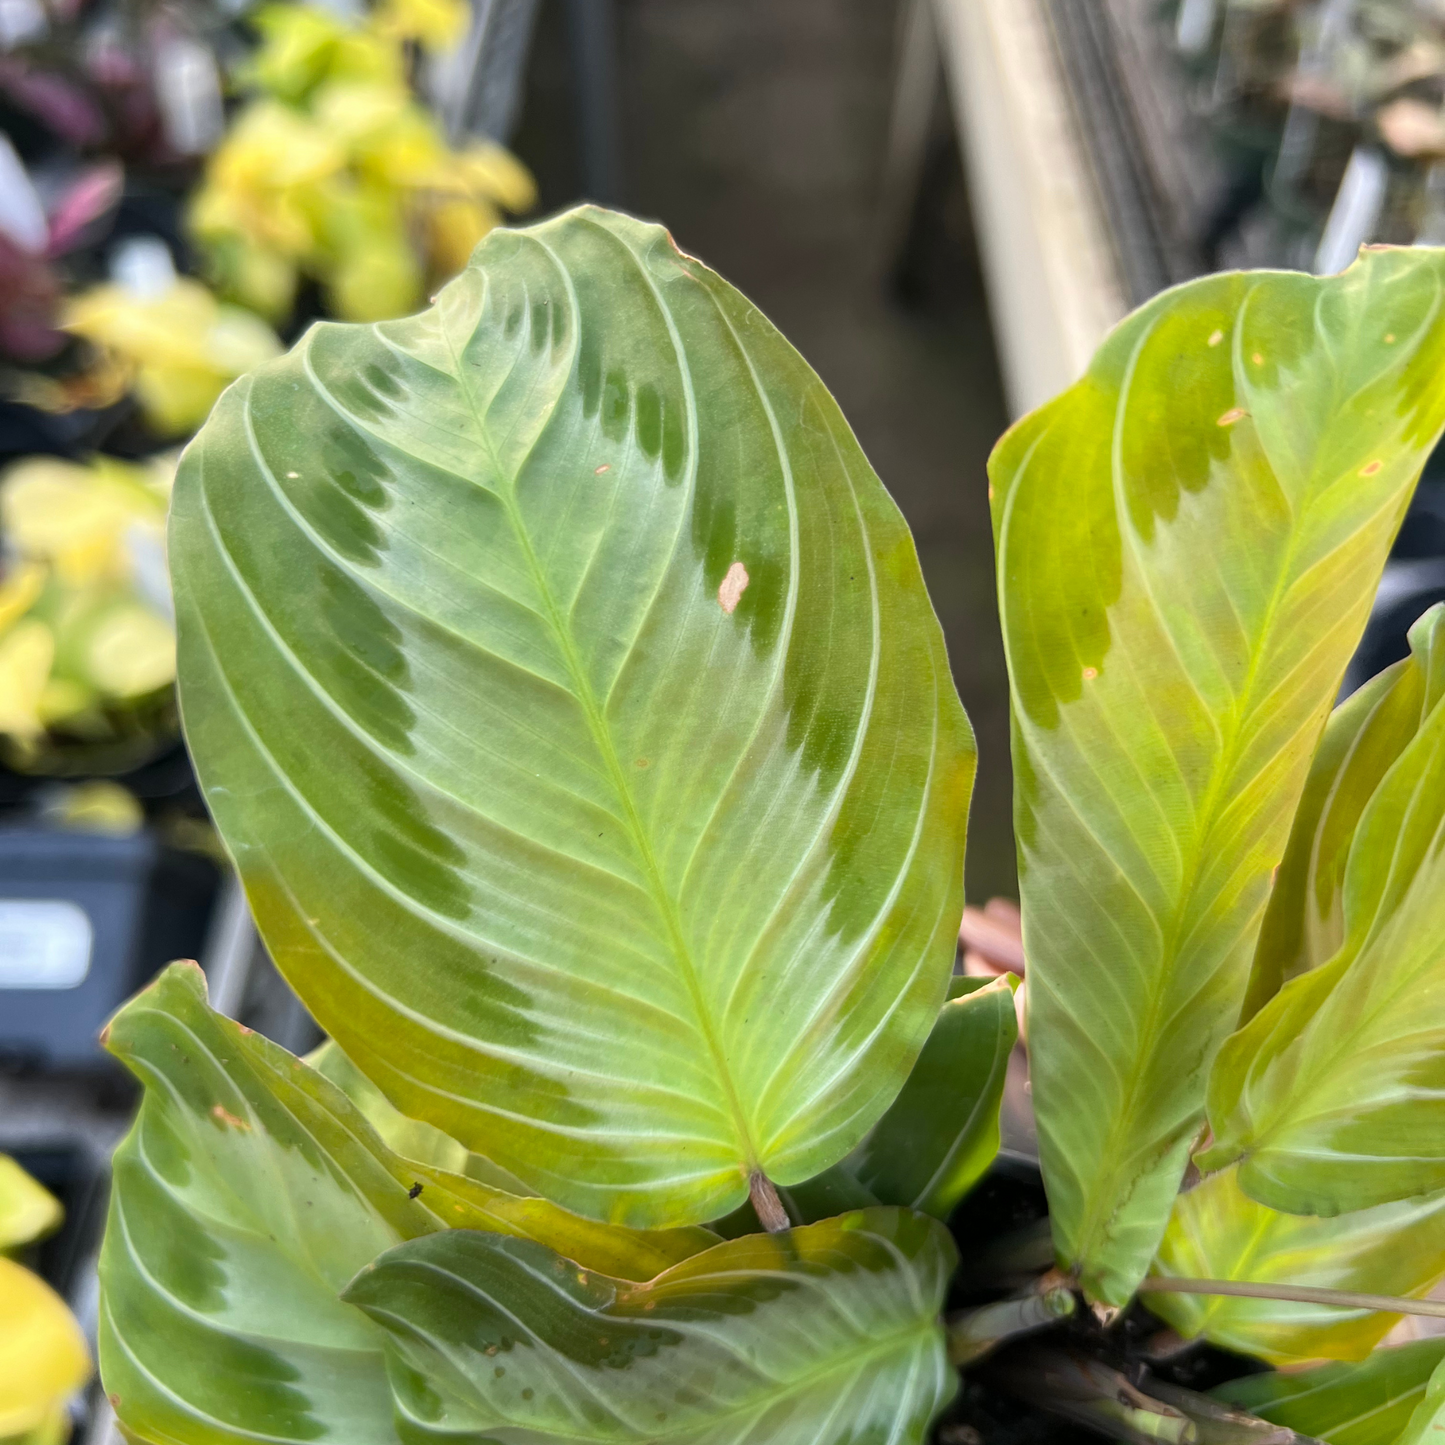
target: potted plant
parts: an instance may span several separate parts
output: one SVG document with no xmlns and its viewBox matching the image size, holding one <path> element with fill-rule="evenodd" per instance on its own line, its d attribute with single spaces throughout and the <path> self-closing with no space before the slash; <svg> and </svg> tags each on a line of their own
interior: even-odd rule
<svg viewBox="0 0 1445 1445">
<path fill-rule="evenodd" d="M 951 1428 L 971 1431 L 1005 1395 L 1130 1440 L 1288 1440 L 1302 1375 L 1257 1375 L 1241 1404 L 1179 1387 L 1145 1310 L 1260 1361 L 1362 1357 L 1445 1271 L 1445 1153 L 1435 1115 L 1445 947 L 1439 613 L 1421 621 L 1412 657 L 1330 712 L 1414 480 L 1445 422 L 1445 252 L 1378 250 L 1329 280 L 1279 273 L 1214 276 L 1162 295 L 1115 330 L 1083 380 L 1007 434 L 991 464 L 1003 626 L 1013 683 L 1028 1041 L 1050 1231 L 969 1228 L 967 1195 L 996 1151 L 998 1101 L 1015 1032 L 1014 980 L 953 977 L 973 747 L 907 530 L 820 381 L 752 305 L 653 226 L 588 207 L 525 230 L 495 230 L 429 310 L 404 322 L 315 326 L 289 354 L 231 387 L 182 461 L 170 522 L 182 713 L 202 784 L 273 956 L 334 1041 L 311 1066 L 208 1011 L 198 970 L 177 964 L 113 1019 L 107 1045 L 147 1086 L 136 1127 L 119 1151 L 102 1267 L 101 1372 L 121 1424 L 135 1439 L 188 1441 L 918 1440 L 968 1381 Z M 1432 1345 L 1415 1371 L 1416 1435 L 1433 1420 Z M 969 1309 L 941 1316 L 961 1257 Z"/>
</svg>

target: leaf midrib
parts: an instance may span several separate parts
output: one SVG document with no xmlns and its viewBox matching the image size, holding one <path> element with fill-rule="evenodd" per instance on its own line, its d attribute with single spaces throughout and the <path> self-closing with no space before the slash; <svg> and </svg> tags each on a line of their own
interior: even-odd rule
<svg viewBox="0 0 1445 1445">
<path fill-rule="evenodd" d="M 1302 529 L 1294 507 L 1289 540 L 1279 567 L 1242 686 L 1222 731 L 1220 755 L 1199 809 L 1186 879 L 1161 942 L 1159 969 L 1150 985 L 1146 1007 L 1140 1021 L 1139 1037 L 1150 1042 L 1134 1056 L 1122 1096 L 1123 1106 L 1114 1116 L 1101 1157 L 1110 1161 L 1106 1177 L 1115 1182 L 1130 1164 L 1120 1145 L 1131 1132 L 1144 1084 L 1154 1057 L 1158 1026 L 1177 964 L 1179 937 L 1189 905 L 1198 887 L 1207 844 L 1216 823 L 1221 794 L 1237 766 L 1244 719 L 1249 716 L 1266 639 L 1274 633 L 1282 599 L 1292 585 Z M 1095 1239 L 1108 1239 L 1110 1223 L 1132 1191 L 1094 1189 L 1079 1237 L 1078 1262 L 1091 1259 Z M 1122 541 L 1128 514 L 1119 506 L 1118 475 L 1122 420 L 1138 360 L 1153 331 L 1151 326 L 1139 340 L 1129 361 L 1116 410 L 1111 457 L 1111 489 L 1115 495 Z M 1242 364 L 1242 324 L 1253 290 L 1242 299 L 1234 318 L 1233 360 L 1236 377 L 1247 381 Z M 1151 1163 L 1161 1163 L 1167 1151 L 1150 1140 Z M 1162 613 L 1146 587 L 1150 603 L 1166 632 L 1172 636 Z M 1313 486 L 1302 511 L 1320 495 Z M 1269 470 L 1277 485 L 1277 472 L 1271 460 Z M 1338 367 L 1333 380 L 1339 385 Z M 1260 438 L 1261 453 L 1268 457 Z"/>
<path fill-rule="evenodd" d="M 503 469 L 490 431 L 474 397 L 452 337 L 444 328 L 442 332 L 454 362 L 456 382 L 471 414 L 478 438 L 500 483 L 497 494 L 522 551 L 547 622 L 573 683 L 573 693 L 582 709 L 591 736 L 623 809 L 627 829 L 642 866 L 652 901 L 661 918 L 694 1007 L 699 1031 L 707 1047 L 743 1154 L 744 1173 L 761 1169 L 758 1151 L 720 1041 L 712 1024 L 695 965 L 682 928 L 677 904 L 665 886 L 650 839 L 642 823 L 632 792 L 574 639 L 538 557 L 516 501 L 516 477 Z M 566 287 L 573 318 L 573 363 L 575 367 L 580 310 L 570 274 L 560 258 L 544 246 Z M 687 389 L 691 445 L 696 446 L 696 420 L 690 384 Z M 688 375 L 685 353 L 673 338 L 679 371 Z M 670 315 L 647 277 L 660 311 Z"/>
</svg>

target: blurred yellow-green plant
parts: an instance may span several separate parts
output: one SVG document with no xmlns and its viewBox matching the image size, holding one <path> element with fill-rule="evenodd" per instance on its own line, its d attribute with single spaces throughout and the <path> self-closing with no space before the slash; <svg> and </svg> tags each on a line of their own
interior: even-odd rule
<svg viewBox="0 0 1445 1445">
<path fill-rule="evenodd" d="M 78 1324 L 60 1297 L 40 1278 L 10 1257 L 10 1253 L 56 1229 L 63 1216 L 58 1202 L 9 1157 L 0 1154 L 0 1445 L 60 1445 L 70 1433 L 65 1401 L 88 1379 L 91 1369 L 89 1353 Z"/>
<path fill-rule="evenodd" d="M 62 310 L 61 326 L 96 345 L 121 386 L 133 389 L 149 424 L 161 435 L 174 436 L 194 430 L 206 418 L 213 403 L 230 380 L 279 354 L 281 346 L 273 330 L 257 316 L 237 306 L 221 303 L 202 283 L 172 274 L 153 295 L 116 282 L 99 285 L 71 299 Z"/>
<path fill-rule="evenodd" d="M 49 458 L 32 458 L 13 465 L 0 480 L 0 525 L 6 557 L 0 577 L 0 751 L 9 765 L 33 771 L 66 771 L 67 744 L 92 745 L 88 762 L 94 767 L 96 748 L 110 754 L 113 767 L 137 762 L 174 732 L 175 641 L 164 555 L 164 526 L 174 461 L 164 457 L 142 467 L 99 456 L 86 466 Z"/>
<path fill-rule="evenodd" d="M 191 206 L 190 226 L 207 257 L 210 274 L 225 296 L 276 321 L 290 313 L 302 275 L 320 282 L 328 309 L 345 320 L 366 321 L 401 315 L 421 304 L 426 288 L 461 270 L 475 244 L 508 213 L 524 212 L 535 203 L 535 187 L 526 169 L 501 147 L 480 141 L 454 150 L 412 93 L 407 76 L 410 46 L 441 52 L 461 39 L 469 12 L 458 0 L 383 0 L 361 23 L 349 23 L 317 7 L 289 4 L 267 5 L 254 18 L 262 43 L 237 79 L 250 95 L 210 162 Z"/>
</svg>

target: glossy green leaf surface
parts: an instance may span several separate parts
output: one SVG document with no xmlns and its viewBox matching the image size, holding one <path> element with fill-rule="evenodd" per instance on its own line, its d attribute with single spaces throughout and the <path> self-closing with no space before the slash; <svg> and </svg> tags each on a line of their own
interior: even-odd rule
<svg viewBox="0 0 1445 1445">
<path fill-rule="evenodd" d="M 588 207 L 526 230 L 493 232 L 428 312 L 394 324 L 314 327 L 291 353 L 228 390 L 183 461 L 171 517 L 170 556 L 178 603 L 182 713 L 206 794 L 277 962 L 328 1032 L 392 1101 L 579 1213 L 640 1226 L 704 1221 L 739 1204 L 757 1168 L 783 1186 L 814 1176 L 847 1154 L 890 1103 L 937 1017 L 954 953 L 973 747 L 907 529 L 817 376 L 748 302 L 654 227 Z"/>
<path fill-rule="evenodd" d="M 1018 980 L 1011 974 L 989 982 L 957 978 L 924 1049 L 896 1100 L 846 1163 L 853 1175 L 882 1203 L 908 1206 L 944 1220 L 996 1157 L 1000 1141 L 999 1113 L 1009 1056 L 1018 1036 L 1013 996 Z"/>
<path fill-rule="evenodd" d="M 1445 1429 L 1445 1364 L 1438 1364 L 1429 1380 L 1423 1395 L 1398 1440 L 1397 1445 L 1436 1445 Z"/>
<path fill-rule="evenodd" d="M 1247 1022 L 1289 980 L 1331 959 L 1344 942 L 1343 890 L 1347 860 L 1360 818 L 1383 778 L 1445 692 L 1445 633 L 1440 630 L 1441 607 L 1421 618 L 1411 632 L 1412 654 L 1359 689 L 1331 715 L 1311 769 L 1261 931 L 1242 1019 Z"/>
<path fill-rule="evenodd" d="M 1363 807 L 1349 850 L 1342 887 L 1343 942 L 1329 962 L 1289 983 L 1222 1049 L 1210 1078 L 1209 1113 L 1216 1140 L 1200 1159 L 1210 1169 L 1239 1158 L 1241 1187 L 1260 1201 L 1291 1212 L 1332 1214 L 1445 1189 L 1445 711 L 1445 612 L 1445 605 L 1431 610 L 1411 631 L 1413 658 L 1395 682 L 1408 699 L 1416 694 L 1413 731 Z"/>
<path fill-rule="evenodd" d="M 678 1441 L 829 1445 L 859 1441 L 920 1442 L 928 1423 L 956 1388 L 938 1315 L 957 1255 L 945 1230 L 926 1216 L 880 1207 L 782 1233 L 731 1240 L 639 1286 L 576 1269 L 536 1244 L 463 1231 L 397 1247 L 356 1279 L 345 1296 L 389 1332 L 391 1377 L 400 1436 L 409 1445 L 431 1442 Z"/>
<path fill-rule="evenodd" d="M 1126 320 L 1103 344 L 1084 379 L 1009 431 L 991 461 L 1002 622 L 1013 688 L 1017 827 L 1030 1002 L 1033 1098 L 1059 1256 L 1097 1297 L 1122 1305 L 1158 1245 L 1203 1109 L 1207 1068 L 1238 1016 L 1263 910 L 1317 742 L 1418 472 L 1445 420 L 1444 252 L 1376 249 L 1339 277 L 1262 273 L 1211 276 L 1165 293 Z"/>
<path fill-rule="evenodd" d="M 951 979 L 948 998 L 902 1090 L 882 1118 L 845 1160 L 811 1179 L 777 1191 L 792 1223 L 808 1224 L 882 1203 L 917 1209 L 944 1220 L 996 1157 L 1000 1141 L 999 1112 L 1010 1052 L 1018 1037 L 1013 995 L 1019 979 L 1008 975 L 994 980 L 960 976 Z M 729 1239 L 763 1229 L 750 1202 L 712 1226 Z"/>
<path fill-rule="evenodd" d="M 349 1445 L 394 1441 L 379 1331 L 336 1293 L 370 1260 L 397 1243 L 452 1226 L 533 1235 L 590 1264 L 645 1278 L 713 1242 L 703 1230 L 641 1236 L 576 1218 L 539 1199 L 520 1199 L 392 1155 L 344 1094 L 285 1051 L 210 1011 L 196 966 L 175 964 L 119 1013 L 109 1027 L 107 1045 L 147 1086 L 139 1117 L 117 1152 L 101 1269 L 100 1357 L 103 1380 L 123 1425 L 139 1437 L 166 1445 L 219 1445 L 223 1442 L 334 1440 Z"/>
<path fill-rule="evenodd" d="M 467 1150 L 463 1144 L 423 1121 L 409 1118 L 396 1109 L 370 1080 L 351 1062 L 333 1040 L 327 1039 L 303 1061 L 333 1083 L 359 1110 L 387 1147 L 402 1158 L 428 1165 L 450 1174 L 463 1174 L 508 1192 L 526 1195 L 525 1186 L 485 1158 Z"/>
<path fill-rule="evenodd" d="M 1377 1351 L 1361 1363 L 1326 1365 L 1290 1373 L 1275 1372 L 1244 1377 L 1217 1388 L 1213 1394 L 1257 1416 L 1336 1445 L 1395 1445 L 1425 1396 L 1427 1385 L 1445 1355 L 1445 1339 L 1428 1339 Z"/>
<path fill-rule="evenodd" d="M 1153 1271 L 1166 1276 L 1283 1284 L 1398 1296 L 1423 1296 L 1445 1273 L 1445 1193 L 1422 1201 L 1392 1203 L 1328 1219 L 1275 1212 L 1245 1195 L 1238 1186 L 1237 1171 L 1230 1168 L 1207 1178 L 1178 1198 Z M 1216 1344 L 1284 1365 L 1319 1358 L 1360 1359 L 1378 1344 L 1400 1319 L 1400 1315 L 1284 1301 L 1222 1296 L 1150 1293 L 1147 1306 L 1188 1339 L 1201 1335 Z"/>
</svg>

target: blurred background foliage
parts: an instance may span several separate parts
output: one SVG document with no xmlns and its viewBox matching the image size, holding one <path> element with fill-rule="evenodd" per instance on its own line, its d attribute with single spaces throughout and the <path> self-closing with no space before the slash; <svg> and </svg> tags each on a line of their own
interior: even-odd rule
<svg viewBox="0 0 1445 1445">
<path fill-rule="evenodd" d="M 353 12 L 307 4 L 231 5 L 12 0 L 0 12 L 0 102 L 10 123 L 0 145 L 0 408 L 23 411 L 60 456 L 12 459 L 0 479 L 0 762 L 15 772 L 66 776 L 125 773 L 175 744 L 174 637 L 164 558 L 164 520 L 176 444 L 194 432 L 228 382 L 274 355 L 317 316 L 369 322 L 408 313 L 458 270 L 491 227 L 535 205 L 533 178 L 505 148 L 482 137 L 449 138 L 417 86 L 465 40 L 473 13 L 466 0 L 385 0 Z"/>
</svg>

